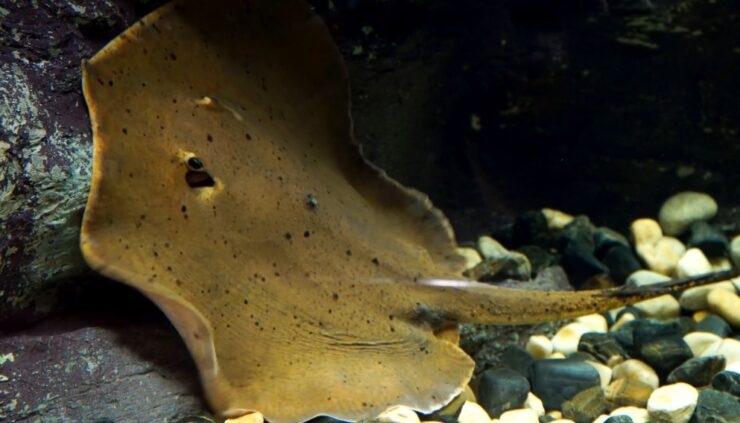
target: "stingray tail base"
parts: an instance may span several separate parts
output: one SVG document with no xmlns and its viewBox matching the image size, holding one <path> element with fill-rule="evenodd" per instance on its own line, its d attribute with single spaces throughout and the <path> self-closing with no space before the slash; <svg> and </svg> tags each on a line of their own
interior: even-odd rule
<svg viewBox="0 0 740 423">
<path fill-rule="evenodd" d="M 438 327 L 446 322 L 498 324 L 529 324 L 574 317 L 610 310 L 667 294 L 679 292 L 692 287 L 730 279 L 738 275 L 737 271 L 720 271 L 688 278 L 673 280 L 658 284 L 640 287 L 627 286 L 618 288 L 601 290 L 567 291 L 541 291 L 499 287 L 475 282 L 432 280 L 423 281 L 420 285 L 421 294 L 425 301 L 417 302 L 410 317 L 414 321 L 423 322 L 432 327 Z M 445 295 L 440 295 L 440 290 L 446 291 Z"/>
</svg>

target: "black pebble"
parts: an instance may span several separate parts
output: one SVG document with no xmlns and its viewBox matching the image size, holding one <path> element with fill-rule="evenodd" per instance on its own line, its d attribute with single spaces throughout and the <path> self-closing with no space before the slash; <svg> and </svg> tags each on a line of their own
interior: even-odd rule
<svg viewBox="0 0 740 423">
<path fill-rule="evenodd" d="M 693 357 L 692 351 L 686 343 L 679 335 L 675 337 L 667 337 L 658 339 L 640 344 L 637 344 L 640 357 L 655 370 L 657 374 L 663 378 L 675 368 Z"/>
<path fill-rule="evenodd" d="M 605 333 L 590 332 L 582 335 L 579 341 L 578 347 L 578 351 L 589 353 L 602 363 L 606 364 L 620 358 L 623 360 L 630 357 L 627 353 L 612 335 Z"/>
<path fill-rule="evenodd" d="M 625 415 L 615 415 L 617 416 L 612 416 L 608 418 L 603 422 L 605 423 L 633 423 L 633 419 L 629 416 Z"/>
<path fill-rule="evenodd" d="M 690 226 L 687 248 L 698 248 L 702 250 L 707 257 L 718 257 L 724 255 L 728 248 L 728 239 L 720 230 L 705 222 L 696 222 Z"/>
<path fill-rule="evenodd" d="M 477 386 L 476 393 L 476 398 L 478 402 L 488 413 L 492 417 L 498 417 L 502 413 L 511 409 L 520 408 L 523 404 L 527 397 L 530 387 L 528 380 L 516 371 L 508 368 L 488 369 L 480 375 Z"/>
<path fill-rule="evenodd" d="M 524 377 L 529 377 L 531 365 L 535 362 L 534 358 L 524 349 L 516 345 L 511 345 L 506 347 L 501 354 L 499 363 L 501 366 L 509 368 L 517 372 Z"/>
<path fill-rule="evenodd" d="M 583 362 L 572 360 L 547 359 L 534 362 L 530 369 L 531 373 L 530 379 L 533 393 L 542 400 L 546 410 L 560 409 L 563 401 L 569 400 L 579 392 L 594 386 L 600 386 L 600 376 L 594 367 L 589 364 Z"/>
<path fill-rule="evenodd" d="M 696 326 L 696 331 L 708 332 L 716 334 L 723 338 L 728 337 L 732 331 L 730 325 L 723 319 L 719 316 L 715 315 L 710 315 L 700 321 Z"/>
<path fill-rule="evenodd" d="M 725 360 L 724 356 L 718 355 L 712 356 L 696 357 L 688 360 L 672 371 L 665 380 L 669 383 L 685 382 L 693 386 L 698 387 L 709 385 L 713 376 L 724 368 L 725 364 Z"/>
<path fill-rule="evenodd" d="M 740 398 L 740 373 L 727 370 L 717 373 L 712 379 L 711 384 L 716 390 L 725 392 Z"/>
<path fill-rule="evenodd" d="M 693 423 L 738 423 L 740 420 L 740 399 L 729 394 L 711 389 L 705 389 L 700 391 L 696 408 L 690 422 Z"/>
</svg>

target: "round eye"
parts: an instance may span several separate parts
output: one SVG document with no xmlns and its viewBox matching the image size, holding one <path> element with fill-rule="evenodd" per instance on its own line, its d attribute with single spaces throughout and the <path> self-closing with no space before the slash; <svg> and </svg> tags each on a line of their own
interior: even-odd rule
<svg viewBox="0 0 740 423">
<path fill-rule="evenodd" d="M 198 170 L 203 169 L 204 165 L 202 161 L 196 157 L 192 157 L 187 160 L 187 166 L 192 170 Z"/>
</svg>

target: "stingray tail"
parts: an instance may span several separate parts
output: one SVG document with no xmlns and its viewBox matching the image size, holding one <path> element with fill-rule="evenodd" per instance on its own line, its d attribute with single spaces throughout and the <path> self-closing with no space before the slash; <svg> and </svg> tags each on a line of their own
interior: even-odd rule
<svg viewBox="0 0 740 423">
<path fill-rule="evenodd" d="M 441 280 L 425 280 L 417 285 L 420 300 L 414 305 L 411 319 L 418 321 L 422 321 L 434 326 L 447 322 L 501 324 L 522 324 L 535 323 L 579 316 L 592 313 L 601 312 L 635 303 L 662 295 L 679 292 L 689 288 L 709 283 L 731 279 L 738 275 L 737 271 L 722 271 L 641 287 L 626 286 L 612 289 L 575 291 L 541 291 L 499 287 L 476 282 Z M 440 295 L 440 290 L 445 291 L 445 295 Z"/>
</svg>

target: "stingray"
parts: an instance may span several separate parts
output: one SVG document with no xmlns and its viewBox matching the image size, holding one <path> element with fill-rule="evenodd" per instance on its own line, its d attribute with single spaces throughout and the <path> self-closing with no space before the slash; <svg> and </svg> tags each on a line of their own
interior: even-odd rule
<svg viewBox="0 0 740 423">
<path fill-rule="evenodd" d="M 473 373 L 474 363 L 456 344 L 458 322 L 509 324 L 559 319 L 612 308 L 662 293 L 672 287 L 642 291 L 534 292 L 500 288 L 463 279 L 464 259 L 458 255 L 451 226 L 425 195 L 399 184 L 364 159 L 352 138 L 347 71 L 323 21 L 302 0 L 182 0 L 163 6 L 129 28 L 83 65 L 83 86 L 93 125 L 94 153 L 92 186 L 82 225 L 81 248 L 87 262 L 100 273 L 136 288 L 159 306 L 182 336 L 195 362 L 210 406 L 222 417 L 240 416 L 256 409 L 273 422 L 299 422 L 324 414 L 351 421 L 373 416 L 394 405 L 405 405 L 426 413 L 443 406 L 461 392 Z"/>
</svg>

